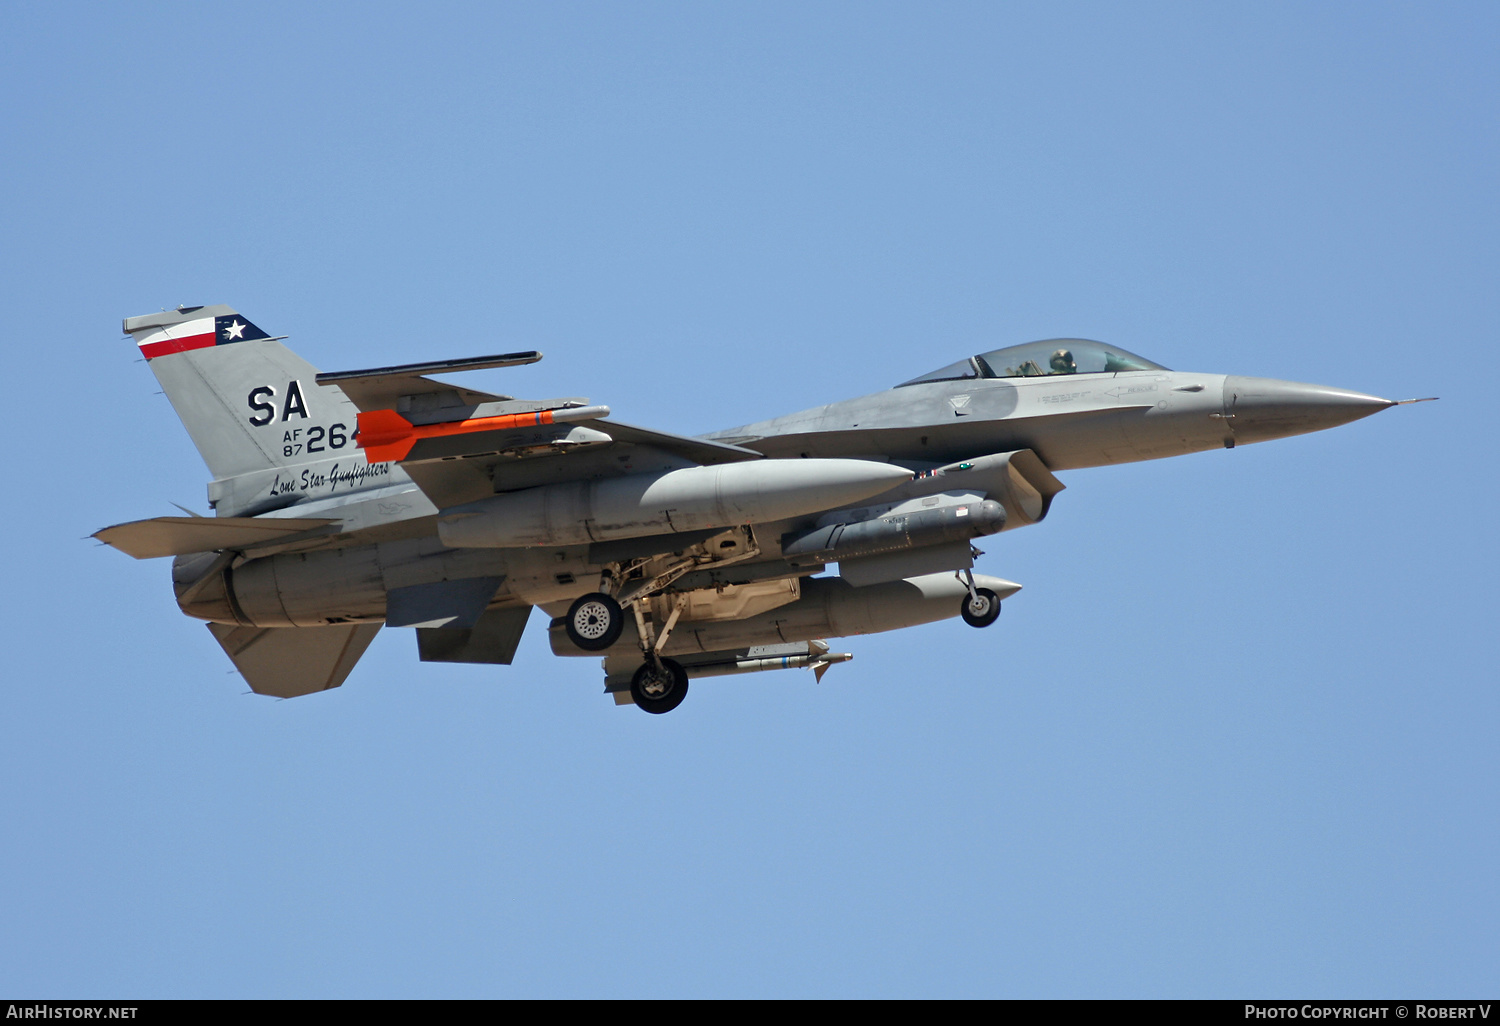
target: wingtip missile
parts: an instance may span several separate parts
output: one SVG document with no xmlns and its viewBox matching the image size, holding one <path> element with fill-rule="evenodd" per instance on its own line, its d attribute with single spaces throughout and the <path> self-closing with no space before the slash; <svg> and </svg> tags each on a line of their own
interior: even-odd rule
<svg viewBox="0 0 1500 1026">
<path fill-rule="evenodd" d="M 810 664 L 814 670 L 815 683 L 821 683 L 822 678 L 833 665 L 853 659 L 852 653 L 825 653 L 819 656 Z"/>
</svg>

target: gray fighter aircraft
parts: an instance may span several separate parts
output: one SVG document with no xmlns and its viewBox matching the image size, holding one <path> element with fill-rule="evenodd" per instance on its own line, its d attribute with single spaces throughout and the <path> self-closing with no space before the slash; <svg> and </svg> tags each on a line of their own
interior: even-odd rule
<svg viewBox="0 0 1500 1026">
<path fill-rule="evenodd" d="M 413 627 L 423 661 L 510 664 L 534 605 L 549 614 L 551 650 L 563 656 L 603 655 L 606 693 L 655 714 L 676 708 L 693 678 L 795 667 L 824 671 L 851 655 L 831 652 L 825 639 L 878 632 L 959 616 L 976 628 L 991 625 L 1019 584 L 973 572 L 977 538 L 1041 522 L 1062 486 L 1055 471 L 1158 458 L 1288 436 L 1345 424 L 1398 403 L 1352 391 L 1265 379 L 1172 371 L 1117 347 L 1083 339 L 1051 339 L 972 356 L 879 393 L 695 438 L 622 424 L 584 398 L 525 400 L 444 383 L 426 375 L 534 363 L 533 352 L 322 374 L 228 306 L 201 306 L 124 320 L 213 475 L 207 493 L 215 517 L 160 517 L 108 527 L 94 536 L 136 558 L 173 557 L 173 585 L 182 612 L 202 620 L 255 692 L 288 698 L 341 685 L 381 627 Z"/>
</svg>

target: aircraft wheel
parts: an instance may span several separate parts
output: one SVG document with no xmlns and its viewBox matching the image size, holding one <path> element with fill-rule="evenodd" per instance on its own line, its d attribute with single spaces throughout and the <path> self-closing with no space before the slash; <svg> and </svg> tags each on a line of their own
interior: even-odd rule
<svg viewBox="0 0 1500 1026">
<path fill-rule="evenodd" d="M 602 593 L 591 593 L 577 599 L 570 608 L 565 619 L 565 631 L 571 643 L 586 651 L 599 651 L 611 647 L 619 638 L 623 630 L 624 618 L 621 606 L 611 597 Z"/>
<path fill-rule="evenodd" d="M 973 597 L 965 596 L 962 600 L 961 615 L 965 622 L 974 627 L 986 627 L 994 623 L 1000 614 L 1001 608 L 1000 600 L 992 590 L 980 588 Z"/>
<path fill-rule="evenodd" d="M 674 660 L 663 658 L 660 663 L 664 674 L 650 661 L 643 664 L 636 672 L 631 684 L 631 695 L 637 705 L 648 713 L 663 714 L 676 708 L 683 700 L 688 690 L 688 676 L 683 667 Z"/>
</svg>

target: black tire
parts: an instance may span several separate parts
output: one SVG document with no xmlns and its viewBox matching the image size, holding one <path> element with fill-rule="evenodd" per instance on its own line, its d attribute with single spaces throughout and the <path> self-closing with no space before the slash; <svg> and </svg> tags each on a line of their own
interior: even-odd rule
<svg viewBox="0 0 1500 1026">
<path fill-rule="evenodd" d="M 637 671 L 631 683 L 631 695 L 637 705 L 648 713 L 661 714 L 671 711 L 681 704 L 688 690 L 688 676 L 683 667 L 674 660 L 663 658 L 660 665 L 666 672 L 665 678 L 651 661 L 646 662 Z"/>
<path fill-rule="evenodd" d="M 614 645 L 621 635 L 624 624 L 623 612 L 619 604 L 611 597 L 602 593 L 591 593 L 581 597 L 572 604 L 565 618 L 565 632 L 573 645 L 585 651 L 601 651 Z"/>
<path fill-rule="evenodd" d="M 1001 612 L 1001 604 L 997 595 L 989 589 L 979 588 L 973 597 L 966 596 L 962 599 L 961 614 L 965 622 L 974 627 L 980 628 L 989 626 L 995 622 Z"/>
</svg>

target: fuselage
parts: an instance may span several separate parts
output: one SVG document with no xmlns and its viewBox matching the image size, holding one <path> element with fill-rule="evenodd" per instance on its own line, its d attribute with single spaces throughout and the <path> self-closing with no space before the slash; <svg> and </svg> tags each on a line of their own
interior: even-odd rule
<svg viewBox="0 0 1500 1026">
<path fill-rule="evenodd" d="M 830 652 L 825 639 L 889 631 L 954 618 L 988 628 L 1021 584 L 976 572 L 980 540 L 1043 521 L 1065 485 L 1055 472 L 1187 454 L 1333 427 L 1395 404 L 1370 395 L 1290 382 L 1170 370 L 1118 347 L 1086 339 L 1047 339 L 974 354 L 886 390 L 694 438 L 616 421 L 608 409 L 580 398 L 524 399 L 478 391 L 426 375 L 535 363 L 534 352 L 322 373 L 227 305 L 182 307 L 123 320 L 210 471 L 211 518 L 163 516 L 105 527 L 94 537 L 139 559 L 171 555 L 174 593 L 183 613 L 201 619 L 254 692 L 286 698 L 340 686 L 382 627 L 411 627 L 421 661 L 511 664 L 535 606 L 551 617 L 547 641 L 555 656 L 604 656 L 605 692 L 657 714 L 676 708 L 693 678 L 802 667 L 821 673 L 854 654 Z"/>
<path fill-rule="evenodd" d="M 1390 401 L 1345 390 L 1276 380 L 1159 369 L 1010 378 L 921 382 L 719 432 L 707 437 L 755 448 L 773 458 L 867 456 L 917 464 L 940 464 L 984 453 L 1031 449 L 1054 471 L 1149 460 L 1301 434 L 1349 422 L 1393 405 Z"/>
<path fill-rule="evenodd" d="M 1388 400 L 1343 390 L 1274 380 L 1167 370 L 1129 354 L 1104 356 L 1127 369 L 1080 370 L 1072 353 L 1086 356 L 1100 344 L 1066 339 L 1051 357 L 1061 370 L 1042 372 L 1046 359 L 1014 360 L 1026 372 L 992 375 L 1004 354 L 1035 349 L 1044 355 L 1051 342 L 997 351 L 954 366 L 953 377 L 937 372 L 896 388 L 714 433 L 705 437 L 754 449 L 773 459 L 867 459 L 920 471 L 990 455 L 1031 449 L 1051 472 L 1155 459 L 1298 434 L 1345 423 L 1393 405 Z M 495 602 L 540 606 L 555 616 L 574 598 L 599 587 L 599 548 L 585 543 L 469 548 L 444 546 L 436 528 L 437 509 L 396 464 L 380 464 L 367 489 L 358 485 L 269 515 L 305 515 L 310 507 L 358 527 L 361 533 L 319 549 L 262 556 L 227 568 L 213 581 L 203 577 L 214 554 L 179 558 L 173 573 L 183 611 L 204 619 L 262 626 L 299 626 L 383 620 L 390 589 L 475 577 L 502 578 Z M 782 562 L 777 539 L 820 522 L 815 514 L 753 525 L 765 576 L 802 576 Z M 755 574 L 755 559 L 740 565 L 740 573 Z M 880 495 L 864 503 L 878 508 Z"/>
</svg>

